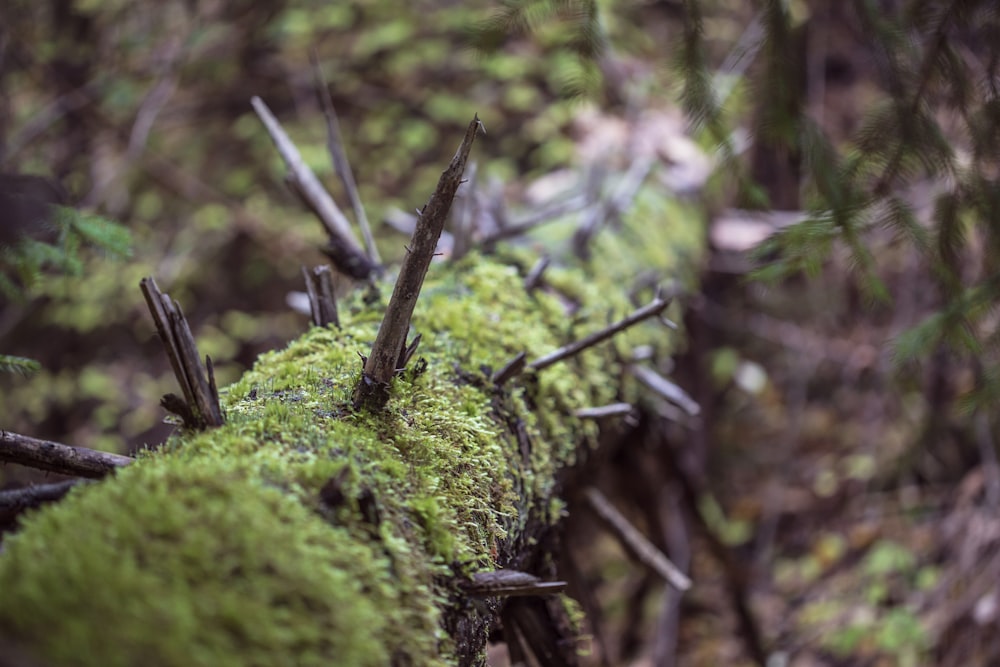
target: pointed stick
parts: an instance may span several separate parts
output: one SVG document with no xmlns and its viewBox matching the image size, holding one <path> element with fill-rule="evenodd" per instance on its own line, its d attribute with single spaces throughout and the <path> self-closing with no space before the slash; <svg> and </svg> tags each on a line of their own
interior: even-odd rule
<svg viewBox="0 0 1000 667">
<path fill-rule="evenodd" d="M 404 346 L 414 308 L 458 187 L 461 181 L 473 142 L 482 125 L 476 115 L 469 125 L 462 143 L 447 169 L 443 172 L 435 191 L 421 212 L 381 325 L 359 382 L 354 391 L 354 409 L 381 410 L 388 400 L 390 381 L 395 373 L 400 351 Z"/>
<path fill-rule="evenodd" d="M 682 572 L 653 544 L 621 514 L 599 490 L 594 487 L 588 487 L 585 491 L 585 497 L 590 507 L 616 535 L 624 546 L 642 562 L 655 572 L 669 584 L 680 591 L 687 591 L 692 585 L 691 579 Z"/>
<path fill-rule="evenodd" d="M 623 319 L 601 330 L 556 350 L 528 364 L 529 369 L 538 371 L 576 354 L 587 348 L 591 347 L 644 320 L 657 315 L 661 312 L 670 304 L 670 300 L 666 300 L 656 297 L 653 302 L 635 311 Z"/>
<path fill-rule="evenodd" d="M 330 241 L 327 253 L 334 261 L 338 269 L 356 279 L 367 280 L 377 268 L 364 252 L 352 231 L 348 220 L 310 168 L 304 162 L 299 151 L 267 106 L 258 96 L 251 98 L 251 104 L 263 123 L 287 166 L 292 182 L 305 202 L 314 212 L 326 228 Z"/>
<path fill-rule="evenodd" d="M 0 460 L 56 473 L 96 479 L 104 477 L 118 468 L 131 464 L 134 460 L 130 457 L 34 438 L 7 431 L 0 430 Z"/>
<path fill-rule="evenodd" d="M 328 89 L 320 67 L 315 49 L 312 49 L 310 55 L 314 69 L 318 94 L 322 100 L 327 127 L 327 146 L 335 169 L 348 195 L 358 224 L 361 230 L 368 258 L 376 265 L 381 262 L 366 213 L 344 148 L 337 115 Z"/>
</svg>

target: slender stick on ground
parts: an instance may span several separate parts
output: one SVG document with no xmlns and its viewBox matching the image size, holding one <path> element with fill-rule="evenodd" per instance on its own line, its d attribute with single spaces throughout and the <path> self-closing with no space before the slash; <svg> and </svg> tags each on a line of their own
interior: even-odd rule
<svg viewBox="0 0 1000 667">
<path fill-rule="evenodd" d="M 369 356 L 366 360 L 361 380 L 354 391 L 354 409 L 380 410 L 388 400 L 390 382 L 396 371 L 400 351 L 404 346 L 412 315 L 424 280 L 464 171 L 475 136 L 483 126 L 476 115 L 468 126 L 464 139 L 447 169 L 443 172 L 435 191 L 421 212 L 381 325 Z"/>
<path fill-rule="evenodd" d="M 264 102 L 255 95 L 250 102 L 266 128 L 288 168 L 293 183 L 308 206 L 314 211 L 326 228 L 330 241 L 330 246 L 326 251 L 339 270 L 357 279 L 368 280 L 376 267 L 360 246 L 351 229 L 349 221 L 309 167 L 304 162 L 300 153 Z"/>
<path fill-rule="evenodd" d="M 660 313 L 669 305 L 670 301 L 657 297 L 653 302 L 635 311 L 623 319 L 601 330 L 554 351 L 529 363 L 527 367 L 532 370 L 539 371 L 612 337 L 619 332 Z"/>
<path fill-rule="evenodd" d="M 129 464 L 134 460 L 130 457 L 67 445 L 0 430 L 0 461 L 8 462 L 57 473 L 97 479 L 112 473 L 115 469 Z"/>
<path fill-rule="evenodd" d="M 317 91 L 323 105 L 327 126 L 327 146 L 335 169 L 347 193 L 365 244 L 368 258 L 375 264 L 380 264 L 381 262 L 373 236 L 343 144 L 337 115 L 318 61 L 314 48 L 311 52 L 311 58 L 316 78 Z"/>
<path fill-rule="evenodd" d="M 597 488 L 590 487 L 585 490 L 586 500 L 595 513 L 608 525 L 626 548 L 631 552 L 644 564 L 651 568 L 669 584 L 680 591 L 687 591 L 692 585 L 691 580 L 682 572 L 653 544 L 634 527 L 607 499 Z"/>
</svg>

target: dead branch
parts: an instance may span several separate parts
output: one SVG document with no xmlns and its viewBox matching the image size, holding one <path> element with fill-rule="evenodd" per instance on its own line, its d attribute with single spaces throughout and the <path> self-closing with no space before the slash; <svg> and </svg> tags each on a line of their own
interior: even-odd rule
<svg viewBox="0 0 1000 667">
<path fill-rule="evenodd" d="M 678 568 L 653 544 L 634 527 L 607 499 L 596 487 L 590 487 L 583 491 L 588 504 L 614 533 L 625 547 L 643 563 L 658 574 L 665 581 L 679 591 L 686 591 L 692 586 L 691 580 Z"/>
<path fill-rule="evenodd" d="M 381 325 L 354 395 L 354 409 L 364 408 L 375 411 L 380 410 L 389 399 L 389 384 L 396 371 L 399 354 L 404 345 L 417 299 L 464 171 L 473 142 L 482 125 L 476 115 L 469 125 L 460 147 L 440 179 L 437 188 L 421 212 Z"/>
<path fill-rule="evenodd" d="M 73 488 L 84 481 L 77 479 L 48 484 L 37 485 L 0 492 L 0 524 L 10 524 L 21 514 L 30 509 L 34 509 L 48 503 L 59 501 Z"/>
<path fill-rule="evenodd" d="M 346 153 L 341 136 L 338 118 L 317 58 L 315 48 L 310 53 L 316 78 L 317 92 L 322 102 L 327 126 L 327 145 L 334 168 L 346 191 L 363 237 L 368 258 L 376 265 L 381 263 L 372 233 Z"/>
<path fill-rule="evenodd" d="M 153 279 L 149 277 L 140 280 L 140 286 L 178 381 L 182 389 L 187 409 L 180 412 L 186 427 L 199 430 L 209 427 L 221 426 L 225 422 L 219 401 L 210 359 L 206 358 L 207 368 L 201 364 L 193 335 L 178 303 L 161 292 Z M 167 395 L 161 403 L 177 414 L 181 402 L 176 396 L 172 399 Z"/>
<path fill-rule="evenodd" d="M 669 305 L 670 301 L 657 297 L 652 303 L 638 309 L 628 316 L 608 327 L 567 345 L 533 361 L 526 366 L 530 369 L 537 371 L 543 369 L 612 337 L 618 333 L 644 320 L 659 314 Z"/>
<path fill-rule="evenodd" d="M 348 220 L 310 168 L 305 164 L 298 150 L 263 101 L 255 95 L 251 100 L 254 109 L 261 119 L 287 166 L 293 183 L 304 200 L 325 226 L 330 240 L 330 246 L 327 253 L 333 260 L 338 269 L 354 278 L 364 280 L 369 278 L 376 267 L 364 252 L 353 233 Z"/>
<path fill-rule="evenodd" d="M 339 320 L 330 267 L 326 265 L 314 267 L 311 272 L 303 266 L 302 271 L 306 286 L 310 306 L 311 320 L 315 326 L 325 327 L 332 323 L 339 328 Z"/>
<path fill-rule="evenodd" d="M 30 437 L 7 431 L 0 430 L 0 461 L 8 462 L 57 473 L 97 479 L 105 476 L 118 468 L 129 464 L 134 460 L 129 457 Z"/>
</svg>

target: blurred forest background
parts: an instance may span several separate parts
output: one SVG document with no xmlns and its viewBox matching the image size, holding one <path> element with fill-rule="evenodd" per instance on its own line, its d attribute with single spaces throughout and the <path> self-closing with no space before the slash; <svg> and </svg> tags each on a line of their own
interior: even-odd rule
<svg viewBox="0 0 1000 667">
<path fill-rule="evenodd" d="M 133 238 L 127 260 L 84 252 L 80 266 L 46 272 L 19 297 L 0 300 L 0 353 L 37 359 L 42 369 L 28 375 L 0 374 L 0 428 L 119 453 L 155 446 L 171 433 L 157 398 L 177 389 L 136 285 L 150 274 L 183 305 L 202 352 L 213 357 L 220 387 L 234 381 L 256 357 L 303 332 L 309 318 L 288 307 L 288 294 L 302 290 L 300 266 L 322 263 L 323 230 L 283 183 L 284 167 L 248 101 L 257 94 L 270 106 L 336 199 L 348 207 L 327 155 L 325 123 L 309 55 L 314 52 L 340 120 L 346 150 L 384 259 L 399 258 L 407 239 L 385 222 L 424 203 L 474 112 L 490 132 L 476 147 L 476 181 L 483 198 L 526 215 L 552 196 L 614 181 L 642 159 L 653 165 L 649 178 L 703 225 L 707 249 L 700 293 L 685 300 L 688 349 L 677 361 L 676 378 L 701 403 L 701 416 L 657 421 L 662 437 L 620 449 L 600 479 L 601 487 L 696 583 L 681 598 L 571 506 L 564 539 L 578 599 L 587 613 L 591 664 L 717 665 L 1000 665 L 1000 474 L 996 461 L 997 208 L 1000 204 L 1000 17 L 992 2 L 649 0 L 540 1 L 320 0 L 5 1 L 0 8 L 0 203 L 26 173 L 45 177 L 44 194 L 125 225 Z M 0 471 L 4 488 L 52 478 L 7 466 Z M 0 244 L 21 232 L 12 208 L 0 211 Z"/>
</svg>

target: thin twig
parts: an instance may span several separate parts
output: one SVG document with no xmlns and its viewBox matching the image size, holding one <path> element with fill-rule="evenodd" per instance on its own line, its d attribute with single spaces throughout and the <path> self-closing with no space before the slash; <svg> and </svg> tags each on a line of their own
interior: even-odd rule
<svg viewBox="0 0 1000 667">
<path fill-rule="evenodd" d="M 498 387 L 502 386 L 510 379 L 520 374 L 524 369 L 526 365 L 526 353 L 522 351 L 519 353 L 491 376 L 491 382 Z"/>
<path fill-rule="evenodd" d="M 653 544 L 634 527 L 608 500 L 599 490 L 589 486 L 584 493 L 588 504 L 601 519 L 612 529 L 623 545 L 643 563 L 652 569 L 669 584 L 679 591 L 686 591 L 692 586 L 691 580 L 682 572 Z"/>
<path fill-rule="evenodd" d="M 635 311 L 625 318 L 601 330 L 563 347 L 528 364 L 528 368 L 538 371 L 595 345 L 644 320 L 657 315 L 669 305 L 670 301 L 656 297 L 653 302 Z"/>
<path fill-rule="evenodd" d="M 57 473 L 97 479 L 104 477 L 118 468 L 129 464 L 134 460 L 130 457 L 67 445 L 0 430 L 0 460 Z"/>
<path fill-rule="evenodd" d="M 550 264 L 551 260 L 549 256 L 545 255 L 538 260 L 529 271 L 524 280 L 524 287 L 525 291 L 530 292 L 537 288 L 541 283 L 543 274 Z"/>
<path fill-rule="evenodd" d="M 412 315 L 424 280 L 464 171 L 473 142 L 482 125 L 476 115 L 468 126 L 464 139 L 449 166 L 442 174 L 436 189 L 422 210 L 383 319 L 354 396 L 355 409 L 363 408 L 374 411 L 380 410 L 389 399 L 389 384 L 396 371 L 396 366 L 408 332 Z"/>
<path fill-rule="evenodd" d="M 492 233 L 482 239 L 481 244 L 487 247 L 500 241 L 520 236 L 543 224 L 557 220 L 566 215 L 585 209 L 588 205 L 587 199 L 582 195 L 578 195 L 559 202 L 500 227 Z"/>
<path fill-rule="evenodd" d="M 327 145 L 336 172 L 342 183 L 349 198 L 361 231 L 368 257 L 376 265 L 381 263 L 374 239 L 344 147 L 338 119 L 331 97 L 320 67 L 315 49 L 312 49 L 310 54 L 316 78 L 317 91 L 323 105 L 327 128 Z"/>
<path fill-rule="evenodd" d="M 578 257 L 585 259 L 589 258 L 590 254 L 589 244 L 601 225 L 609 219 L 618 217 L 629 207 L 636 194 L 650 172 L 655 161 L 651 156 L 642 156 L 632 163 L 611 196 L 598 206 L 589 210 L 586 218 L 574 235 L 573 240 L 574 250 Z"/>
<path fill-rule="evenodd" d="M 692 418 L 700 413 L 700 407 L 696 401 L 680 387 L 653 370 L 644 366 L 630 365 L 629 370 L 633 375 L 649 388 L 661 396 L 679 407 Z"/>
<path fill-rule="evenodd" d="M 574 413 L 577 418 L 586 419 L 599 419 L 613 416 L 626 415 L 632 412 L 633 407 L 630 403 L 622 402 L 618 402 L 607 405 L 580 409 Z"/>
<path fill-rule="evenodd" d="M 87 481 L 77 479 L 48 484 L 36 485 L 0 492 L 0 524 L 10 524 L 20 514 L 27 510 L 37 508 L 44 504 L 59 501 L 74 487 Z"/>
<path fill-rule="evenodd" d="M 210 360 L 206 357 L 207 369 L 201 363 L 193 335 L 178 303 L 161 292 L 153 279 L 148 277 L 141 280 L 140 286 L 178 381 L 181 387 L 188 410 L 182 414 L 186 427 L 200 430 L 210 426 L 215 427 L 223 425 L 225 420 L 219 402 Z M 170 401 L 169 405 L 176 405 L 176 401 Z"/>
<path fill-rule="evenodd" d="M 453 244 L 451 256 L 452 261 L 459 260 L 466 255 L 473 244 L 473 238 L 476 232 L 475 225 L 477 166 L 476 162 L 472 161 L 468 164 L 465 186 L 462 190 L 458 209 L 452 217 L 453 221 Z"/>
<path fill-rule="evenodd" d="M 255 95 L 251 100 L 254 109 L 262 121 L 288 168 L 292 182 L 308 206 L 314 211 L 326 228 L 330 241 L 327 253 L 333 260 L 338 269 L 357 279 L 364 280 L 369 278 L 376 268 L 360 246 L 350 227 L 350 223 L 310 168 L 304 162 L 298 150 L 264 102 Z"/>
</svg>

